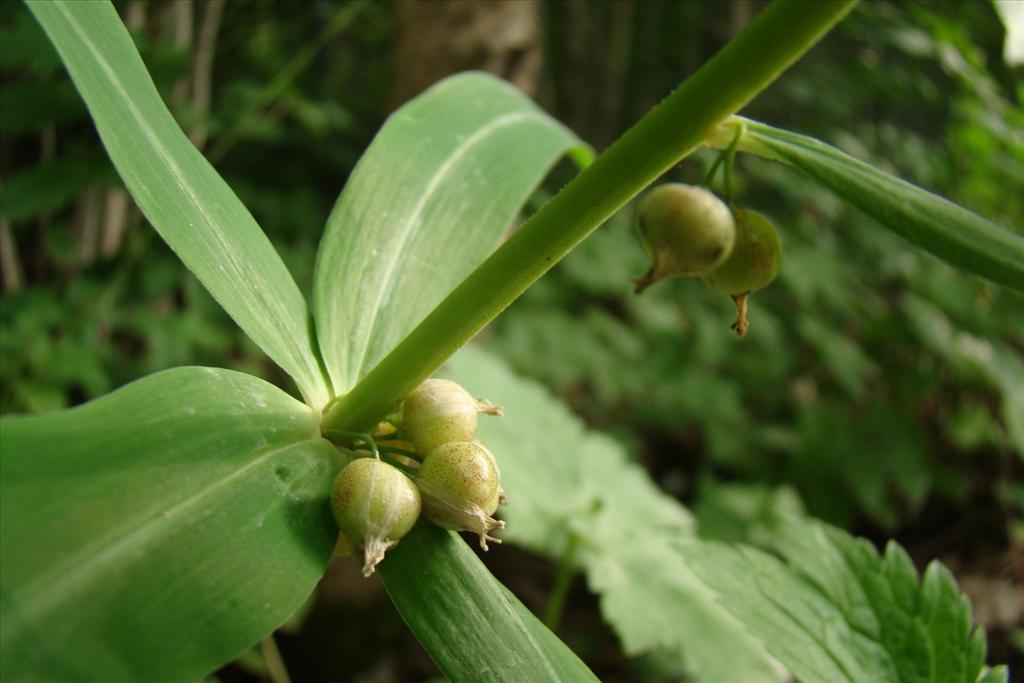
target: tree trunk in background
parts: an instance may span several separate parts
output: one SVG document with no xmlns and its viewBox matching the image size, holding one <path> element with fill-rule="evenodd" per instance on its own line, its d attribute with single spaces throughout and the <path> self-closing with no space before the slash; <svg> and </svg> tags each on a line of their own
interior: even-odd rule
<svg viewBox="0 0 1024 683">
<path fill-rule="evenodd" d="M 537 1 L 533 0 L 401 0 L 394 4 L 396 36 L 393 58 L 393 79 L 390 105 L 393 110 L 445 76 L 465 70 L 484 70 L 509 81 L 531 97 L 535 93 L 542 57 Z"/>
</svg>

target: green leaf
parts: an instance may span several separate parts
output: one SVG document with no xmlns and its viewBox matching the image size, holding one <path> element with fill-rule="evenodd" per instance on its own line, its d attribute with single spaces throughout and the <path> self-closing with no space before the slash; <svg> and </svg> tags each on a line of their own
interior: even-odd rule
<svg viewBox="0 0 1024 683">
<path fill-rule="evenodd" d="M 707 584 L 714 587 L 723 603 L 804 683 L 831 683 L 871 681 L 890 681 L 900 683 L 976 683 L 982 670 L 986 648 L 983 628 L 971 628 L 970 604 L 958 591 L 952 575 L 936 561 L 931 564 L 920 581 L 909 556 L 892 541 L 881 557 L 870 543 L 818 522 L 793 522 L 780 528 L 778 547 L 786 562 L 753 548 L 712 543 L 684 543 L 687 560 Z"/>
<path fill-rule="evenodd" d="M 761 646 L 714 598 L 713 593 L 692 573 L 675 543 L 695 536 L 691 516 L 678 502 L 661 492 L 640 466 L 629 462 L 621 446 L 599 433 L 586 431 L 578 419 L 539 385 L 514 375 L 499 359 L 477 348 L 466 347 L 450 361 L 446 374 L 477 394 L 504 406 L 504 418 L 481 418 L 479 434 L 498 459 L 510 504 L 500 510 L 509 527 L 502 537 L 558 559 L 573 537 L 580 543 L 576 558 L 592 589 L 601 595 L 601 611 L 622 639 L 625 650 L 630 656 L 667 648 L 689 664 L 697 681 L 772 681 L 781 679 L 781 672 Z"/>
<path fill-rule="evenodd" d="M 5 418 L 0 424 L 3 442 L 0 470 L 0 598 L 2 605 L 2 678 L 13 680 L 187 681 L 196 679 L 233 658 L 288 617 L 313 589 L 329 559 L 336 535 L 327 500 L 337 451 L 320 437 L 314 411 L 262 380 L 232 371 L 192 367 L 170 370 L 142 379 L 82 407 L 51 414 Z"/>
<path fill-rule="evenodd" d="M 488 255 L 514 220 L 527 197 L 561 155 L 580 143 L 572 134 L 508 84 L 484 74 L 472 73 L 446 78 L 390 116 L 354 170 L 328 220 L 317 259 L 314 292 L 317 327 L 325 363 L 338 394 L 344 393 L 379 361 Z"/>
<path fill-rule="evenodd" d="M 494 578 L 464 541 L 455 534 L 428 523 L 421 523 L 392 550 L 379 568 L 389 594 L 406 622 L 445 675 L 456 683 L 503 681 L 512 683 L 551 681 L 567 682 L 598 680 L 570 649 L 550 631 L 509 591 Z"/>
<path fill-rule="evenodd" d="M 877 169 L 815 139 L 746 119 L 736 118 L 747 128 L 741 148 L 794 166 L 900 236 L 955 266 L 1020 291 L 1024 291 L 1024 236 L 1002 227 L 951 202 Z M 731 128 L 725 128 L 727 136 L 731 140 Z"/>
<path fill-rule="evenodd" d="M 110 2 L 31 1 L 27 4 L 57 48 L 75 84 L 86 103 L 109 154 L 138 205 L 163 238 L 246 333 L 295 380 L 306 401 L 317 410 L 327 402 L 329 391 L 317 360 L 306 303 L 292 277 L 264 233 L 226 183 L 187 138 L 163 103 L 130 37 Z"/>
</svg>

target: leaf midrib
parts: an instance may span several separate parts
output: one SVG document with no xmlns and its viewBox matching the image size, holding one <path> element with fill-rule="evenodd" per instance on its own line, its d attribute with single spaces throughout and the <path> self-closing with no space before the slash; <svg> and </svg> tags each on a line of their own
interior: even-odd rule
<svg viewBox="0 0 1024 683">
<path fill-rule="evenodd" d="M 501 129 L 521 123 L 553 128 L 552 124 L 534 111 L 521 111 L 505 114 L 493 119 L 464 140 L 462 144 L 438 166 L 417 203 L 407 216 L 401 231 L 403 235 L 400 245 L 392 251 L 392 257 L 388 260 L 386 273 L 382 286 L 378 287 L 372 309 L 378 311 L 384 298 L 392 288 L 401 263 L 406 255 L 408 246 L 424 225 L 420 218 L 424 209 L 451 170 L 474 148 Z M 364 374 L 366 362 L 378 329 L 381 316 L 374 316 L 365 338 L 358 363 L 352 368 L 352 377 L 359 378 Z"/>
<path fill-rule="evenodd" d="M 282 445 L 262 453 L 243 466 L 184 499 L 152 514 L 149 518 L 114 539 L 106 538 L 85 547 L 25 585 L 19 593 L 29 595 L 28 600 L 15 602 L 11 607 L 15 613 L 28 618 L 6 620 L 1 640 L 7 645 L 17 641 L 30 620 L 34 620 L 68 600 L 66 596 L 80 588 L 84 589 L 103 568 L 135 547 L 138 541 L 158 536 L 160 528 L 174 526 L 189 508 L 227 486 L 276 455 L 286 450 L 319 442 L 322 438 L 318 435 L 311 438 Z"/>
<path fill-rule="evenodd" d="M 188 182 L 187 176 L 138 108 L 116 73 L 68 9 L 65 0 L 54 0 L 54 4 L 77 33 L 82 44 L 90 53 L 103 72 L 111 86 L 115 89 L 146 139 L 164 160 L 171 174 L 192 205 L 208 226 L 216 226 L 217 222 L 199 199 L 194 187 Z M 207 232 L 219 246 L 218 260 L 222 265 L 226 261 L 229 265 L 236 281 L 252 283 L 220 231 L 214 228 Z M 246 289 L 254 294 L 266 311 L 274 313 L 268 317 L 271 324 L 290 318 L 287 308 L 282 308 L 277 297 L 270 296 L 260 287 L 251 286 Z M 291 362 L 299 361 L 294 367 L 305 369 L 306 375 L 298 384 L 306 400 L 315 409 L 319 408 L 313 396 L 305 396 L 306 392 L 316 390 L 315 386 L 306 387 L 306 381 L 315 377 L 320 370 L 307 367 L 312 354 L 295 354 L 293 349 L 288 349 Z M 292 330 L 278 328 L 280 340 L 292 337 Z M 223 308 L 228 308 L 214 290 L 208 290 Z"/>
</svg>

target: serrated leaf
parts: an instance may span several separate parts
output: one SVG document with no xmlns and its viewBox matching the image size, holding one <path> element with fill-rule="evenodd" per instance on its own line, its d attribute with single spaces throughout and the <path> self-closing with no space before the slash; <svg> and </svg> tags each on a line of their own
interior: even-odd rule
<svg viewBox="0 0 1024 683">
<path fill-rule="evenodd" d="M 980 677 L 985 655 L 984 631 L 971 628 L 970 606 L 945 568 L 933 561 L 920 581 L 911 560 L 899 546 L 891 541 L 882 557 L 869 542 L 820 523 L 804 521 L 781 526 L 777 547 L 786 562 L 754 548 L 713 543 L 685 543 L 686 559 L 704 581 L 715 588 L 721 601 L 804 683 L 832 683 L 889 680 L 896 683 L 973 683 Z"/>
<path fill-rule="evenodd" d="M 715 601 L 712 593 L 688 568 L 674 543 L 694 537 L 693 521 L 684 507 L 660 491 L 640 466 L 629 462 L 621 446 L 607 437 L 584 429 L 580 421 L 538 384 L 514 375 L 499 359 L 476 347 L 466 347 L 449 362 L 445 373 L 472 392 L 504 406 L 505 417 L 480 419 L 479 437 L 496 454 L 510 503 L 500 510 L 509 527 L 501 536 L 554 558 L 560 558 L 572 537 L 580 543 L 576 561 L 586 573 L 591 588 L 601 595 L 602 613 L 622 639 L 626 652 L 632 655 L 668 648 L 689 664 L 698 681 L 778 681 L 782 674 L 758 643 Z"/>
<path fill-rule="evenodd" d="M 794 166 L 903 238 L 957 267 L 1020 291 L 1024 291 L 1024 236 L 1002 227 L 947 200 L 866 164 L 816 139 L 772 127 L 752 120 L 739 118 L 746 125 L 745 144 L 751 150 Z"/>
<path fill-rule="evenodd" d="M 329 559 L 336 533 L 327 501 L 336 450 L 320 437 L 314 411 L 262 380 L 234 371 L 190 367 L 166 371 L 138 381 L 82 407 L 47 415 L 6 417 L 0 423 L 3 445 L 0 463 L 0 602 L 2 606 L 2 677 L 7 680 L 193 681 L 228 661 L 283 621 L 313 589 Z"/>
<path fill-rule="evenodd" d="M 264 233 L 227 184 L 185 136 L 160 97 L 128 33 L 110 2 L 70 2 L 56 0 L 28 2 L 29 7 L 59 52 L 75 84 L 86 103 L 109 154 L 139 207 L 165 240 L 246 333 L 295 380 L 307 403 L 319 410 L 330 394 L 317 360 L 306 303 L 292 277 Z"/>
<path fill-rule="evenodd" d="M 549 630 L 509 591 L 495 579 L 467 545 L 453 533 L 427 523 L 421 523 L 392 550 L 379 569 L 389 594 L 405 620 L 445 675 L 456 683 L 559 681 L 567 683 L 598 680 L 570 649 Z"/>
<path fill-rule="evenodd" d="M 390 116 L 352 173 L 329 218 L 317 258 L 314 293 L 317 328 L 324 359 L 338 395 L 348 390 L 422 320 L 454 287 L 485 258 L 512 223 L 528 196 L 560 156 L 579 144 L 574 135 L 510 85 L 485 74 L 468 73 L 443 80 Z"/>
</svg>

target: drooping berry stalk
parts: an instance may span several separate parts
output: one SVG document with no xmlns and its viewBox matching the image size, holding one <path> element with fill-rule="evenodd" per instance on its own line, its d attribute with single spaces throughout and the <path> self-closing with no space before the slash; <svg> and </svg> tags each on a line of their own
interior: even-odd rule
<svg viewBox="0 0 1024 683">
<path fill-rule="evenodd" d="M 519 229 L 508 241 L 475 270 L 352 390 L 332 404 L 322 420 L 325 428 L 370 429 L 397 403 L 581 241 L 646 186 L 698 147 L 718 123 L 743 107 L 813 45 L 856 4 L 854 0 L 819 0 L 815 2 L 780 0 L 758 15 L 754 22 L 598 158 Z"/>
</svg>

